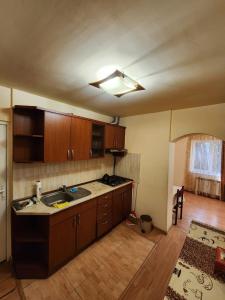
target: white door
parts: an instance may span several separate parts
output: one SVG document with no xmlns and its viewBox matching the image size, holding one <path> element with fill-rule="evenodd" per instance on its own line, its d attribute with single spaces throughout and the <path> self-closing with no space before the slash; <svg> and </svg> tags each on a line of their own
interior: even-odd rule
<svg viewBox="0 0 225 300">
<path fill-rule="evenodd" d="M 6 153 L 7 141 L 6 139 L 7 135 L 7 129 L 6 125 L 0 124 L 0 262 L 7 259 L 6 258 L 7 241 L 6 234 L 6 220 L 7 198 L 7 151 Z"/>
</svg>

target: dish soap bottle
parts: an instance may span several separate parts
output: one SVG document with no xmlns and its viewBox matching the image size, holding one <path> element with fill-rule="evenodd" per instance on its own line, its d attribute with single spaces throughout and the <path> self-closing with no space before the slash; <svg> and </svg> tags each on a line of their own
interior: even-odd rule
<svg viewBox="0 0 225 300">
<path fill-rule="evenodd" d="M 36 181 L 36 193 L 37 201 L 40 201 L 41 197 L 41 192 L 42 188 L 41 181 Z"/>
</svg>

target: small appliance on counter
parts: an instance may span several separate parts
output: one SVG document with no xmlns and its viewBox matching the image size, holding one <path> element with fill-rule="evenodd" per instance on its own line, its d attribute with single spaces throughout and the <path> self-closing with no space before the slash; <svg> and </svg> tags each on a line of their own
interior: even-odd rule
<svg viewBox="0 0 225 300">
<path fill-rule="evenodd" d="M 116 175 L 109 176 L 111 175 L 106 174 L 98 181 L 100 182 L 107 185 L 112 186 L 117 186 L 121 184 L 125 183 L 129 181 L 130 180 Z"/>
</svg>

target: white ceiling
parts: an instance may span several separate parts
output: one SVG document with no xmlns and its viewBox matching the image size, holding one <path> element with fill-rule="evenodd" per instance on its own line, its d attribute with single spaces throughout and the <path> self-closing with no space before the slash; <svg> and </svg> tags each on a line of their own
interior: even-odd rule
<svg viewBox="0 0 225 300">
<path fill-rule="evenodd" d="M 0 83 L 66 102 L 110 115 L 119 115 L 123 116 L 142 113 L 212 104 L 225 102 L 225 0 L 148 0 L 142 1 L 122 0 L 4 0 L 0 2 Z M 146 90 L 128 94 L 120 98 L 115 97 L 87 84 L 98 79 L 97 74 L 102 68 L 109 65 L 119 66 L 120 70 L 139 82 Z"/>
</svg>

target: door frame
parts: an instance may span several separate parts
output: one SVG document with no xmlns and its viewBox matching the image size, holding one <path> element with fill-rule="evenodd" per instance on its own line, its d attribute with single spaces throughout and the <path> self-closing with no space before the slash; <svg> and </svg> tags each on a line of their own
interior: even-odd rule
<svg viewBox="0 0 225 300">
<path fill-rule="evenodd" d="M 10 145 L 10 127 L 9 122 L 3 121 L 0 120 L 0 125 L 2 125 L 6 127 L 6 260 L 10 260 L 9 259 L 11 255 L 11 239 L 10 220 L 10 194 L 11 196 L 10 187 L 11 187 L 10 182 L 11 170 L 10 165 L 11 167 L 10 156 L 10 151 L 9 153 Z"/>
</svg>

